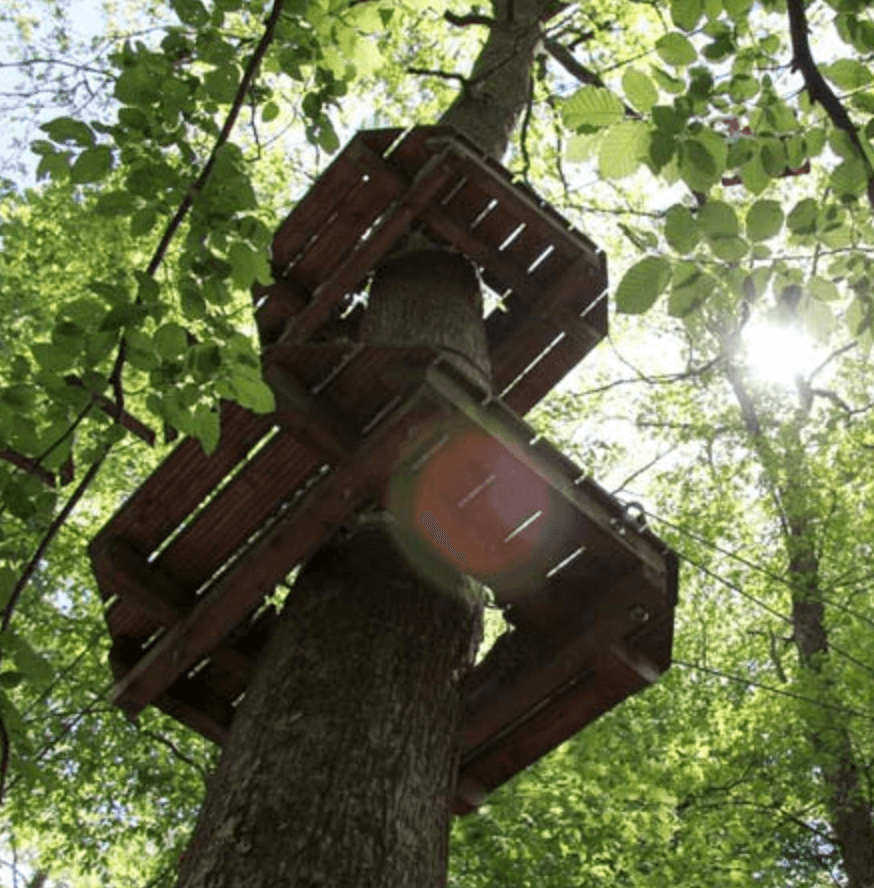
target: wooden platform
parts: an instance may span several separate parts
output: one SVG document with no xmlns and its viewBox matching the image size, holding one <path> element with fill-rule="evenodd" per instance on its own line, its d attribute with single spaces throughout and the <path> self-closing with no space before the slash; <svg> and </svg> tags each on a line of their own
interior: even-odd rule
<svg viewBox="0 0 874 888">
<path fill-rule="evenodd" d="M 498 785 L 654 678 L 670 665 L 677 560 L 662 542 L 521 419 L 606 333 L 606 270 L 603 253 L 528 190 L 513 184 L 508 173 L 446 129 L 419 128 L 409 133 L 375 130 L 355 137 L 278 230 L 273 249 L 276 284 L 261 291 L 257 310 L 267 378 L 277 394 L 277 412 L 261 417 L 230 403 L 222 406 L 222 437 L 217 451 L 207 458 L 195 440 L 184 440 L 98 534 L 89 547 L 113 642 L 109 661 L 117 680 L 112 699 L 132 717 L 152 703 L 215 742 L 222 743 L 276 615 L 264 600 L 317 548 L 360 509 L 380 502 L 397 516 L 400 542 L 450 560 L 462 554 L 466 570 L 490 587 L 513 627 L 474 671 L 469 688 L 456 813 L 468 812 Z M 356 298 L 374 265 L 414 229 L 467 254 L 501 304 L 485 321 L 495 385 L 487 392 L 431 348 L 389 348 L 334 340 L 338 330 L 355 330 Z M 421 522 L 425 512 L 451 537 L 455 553 L 440 545 Z"/>
<path fill-rule="evenodd" d="M 607 334 L 606 255 L 532 191 L 514 182 L 509 172 L 446 127 L 418 127 L 408 132 L 393 130 L 364 131 L 355 136 L 276 232 L 272 260 L 277 284 L 261 291 L 257 314 L 264 344 L 273 346 L 285 332 L 286 342 L 324 341 L 343 329 L 354 331 L 364 308 L 354 298 L 364 290 L 370 271 L 412 231 L 465 254 L 477 267 L 484 284 L 500 303 L 486 318 L 495 389 L 517 413 L 525 414 Z M 341 324 L 339 315 L 352 309 Z"/>
</svg>

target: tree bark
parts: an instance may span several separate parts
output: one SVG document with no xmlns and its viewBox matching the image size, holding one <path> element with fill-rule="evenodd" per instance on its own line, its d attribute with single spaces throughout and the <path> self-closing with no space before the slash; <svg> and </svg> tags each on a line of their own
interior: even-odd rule
<svg viewBox="0 0 874 888">
<path fill-rule="evenodd" d="M 446 875 L 450 802 L 455 788 L 461 685 L 474 656 L 479 630 L 479 604 L 460 576 L 454 594 L 436 590 L 408 567 L 381 526 L 365 527 L 322 548 L 302 571 L 235 720 L 192 841 L 181 868 L 180 885 L 245 888 L 320 887 L 373 888 L 443 885 Z"/>
<path fill-rule="evenodd" d="M 800 409 L 779 436 L 780 448 L 772 447 L 765 437 L 755 399 L 747 389 L 739 367 L 729 360 L 724 369 L 737 399 L 745 426 L 761 464 L 781 516 L 791 598 L 791 614 L 794 642 L 801 668 L 818 681 L 820 698 L 832 703 L 834 687 L 829 677 L 829 649 L 826 609 L 816 543 L 816 508 L 812 499 L 814 487 L 802 437 L 802 429 L 809 413 L 810 401 Z M 871 800 L 867 798 L 846 717 L 834 709 L 825 718 L 820 711 L 809 714 L 806 723 L 807 739 L 821 773 L 824 805 L 847 878 L 847 888 L 874 888 L 874 821 L 872 817 Z M 723 342 L 725 356 L 733 357 L 733 351 Z"/>
<path fill-rule="evenodd" d="M 482 600 L 467 577 L 442 563 L 426 576 L 412 569 L 397 550 L 388 524 L 377 520 L 342 531 L 304 566 L 284 606 L 278 626 L 239 709 L 190 844 L 181 862 L 178 888 L 436 888 L 446 883 L 450 808 L 457 778 L 463 682 L 480 640 Z M 488 388 L 490 373 L 479 283 L 474 268 L 460 255 L 430 247 L 420 253 L 396 256 L 376 269 L 362 335 L 367 342 L 396 345 L 427 344 L 438 347 Z M 548 0 L 494 0 L 494 21 L 468 87 L 443 117 L 493 157 L 501 156 L 529 93 L 528 80 L 541 18 L 561 7 Z"/>
<path fill-rule="evenodd" d="M 828 675 L 829 648 L 825 603 L 822 592 L 819 562 L 816 546 L 814 513 L 804 492 L 808 477 L 799 429 L 795 425 L 785 451 L 784 481 L 781 493 L 785 511 L 785 530 L 792 601 L 793 637 L 801 666 L 819 680 L 821 698 L 833 701 L 833 684 Z M 826 719 L 818 715 L 808 721 L 808 740 L 821 769 L 826 808 L 847 877 L 847 888 L 872 888 L 874 884 L 874 825 L 870 801 L 866 796 L 847 720 L 840 712 L 831 711 Z"/>
</svg>

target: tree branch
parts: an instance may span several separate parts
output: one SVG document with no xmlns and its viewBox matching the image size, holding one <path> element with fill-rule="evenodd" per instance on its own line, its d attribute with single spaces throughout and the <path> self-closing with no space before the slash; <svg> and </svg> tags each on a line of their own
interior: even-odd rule
<svg viewBox="0 0 874 888">
<path fill-rule="evenodd" d="M 819 70 L 813 58 L 808 37 L 809 29 L 805 8 L 805 0 L 787 0 L 787 9 L 793 53 L 792 68 L 802 74 L 807 92 L 813 102 L 819 102 L 835 126 L 847 133 L 865 167 L 867 174 L 867 195 L 870 207 L 874 210 L 874 169 L 856 128 L 841 102 Z"/>
</svg>

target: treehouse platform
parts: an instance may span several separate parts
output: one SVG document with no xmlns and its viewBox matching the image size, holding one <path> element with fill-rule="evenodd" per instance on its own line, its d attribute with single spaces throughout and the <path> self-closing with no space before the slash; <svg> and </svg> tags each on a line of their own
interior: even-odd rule
<svg viewBox="0 0 874 888">
<path fill-rule="evenodd" d="M 256 661 L 277 619 L 269 598 L 319 546 L 363 510 L 378 504 L 392 512 L 402 532 L 487 585 L 511 627 L 472 673 L 468 688 L 456 814 L 470 811 L 500 784 L 655 678 L 670 665 L 677 573 L 677 558 L 645 525 L 521 419 L 606 333 L 606 264 L 602 253 L 539 198 L 450 130 L 430 127 L 409 131 L 367 131 L 354 138 L 277 231 L 273 247 L 274 285 L 257 290 L 256 314 L 262 339 L 265 375 L 277 394 L 277 411 L 261 416 L 228 402 L 221 406 L 221 441 L 209 457 L 194 439 L 183 440 L 92 541 L 89 550 L 112 639 L 110 664 L 117 681 L 111 698 L 132 717 L 152 704 L 219 744 L 224 742 Z M 413 232 L 449 246 L 473 261 L 494 302 L 485 320 L 494 382 L 488 391 L 437 349 L 376 346 L 354 341 L 359 298 L 375 265 Z M 427 514 L 453 542 L 449 549 L 423 518 Z"/>
</svg>

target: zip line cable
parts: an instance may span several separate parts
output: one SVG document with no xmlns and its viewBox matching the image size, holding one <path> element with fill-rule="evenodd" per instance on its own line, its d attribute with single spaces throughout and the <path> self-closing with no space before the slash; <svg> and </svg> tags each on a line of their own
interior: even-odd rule
<svg viewBox="0 0 874 888">
<path fill-rule="evenodd" d="M 792 587 L 791 582 L 784 576 L 776 573 L 725 548 L 654 513 L 646 512 L 647 519 L 651 518 L 685 536 L 725 556 L 742 564 L 752 570 L 788 588 Z M 824 603 L 860 620 L 874 628 L 874 619 L 850 608 L 822 594 L 820 597 Z"/>
<path fill-rule="evenodd" d="M 707 673 L 711 675 L 725 679 L 734 683 L 757 688 L 774 694 L 787 697 L 814 705 L 827 710 L 835 711 L 861 718 L 874 722 L 874 712 L 868 712 L 837 704 L 833 704 L 811 698 L 783 689 L 760 683 L 754 680 L 726 673 L 712 668 L 675 659 L 672 661 L 672 665 Z"/>
<path fill-rule="evenodd" d="M 780 612 L 755 596 L 745 591 L 742 587 L 724 578 L 682 553 L 678 553 L 683 561 L 684 560 L 702 573 L 710 577 L 753 603 L 789 625 L 794 625 L 791 617 Z M 847 660 L 870 674 L 874 676 L 874 667 L 840 648 L 829 639 L 828 643 L 829 651 Z"/>
</svg>

